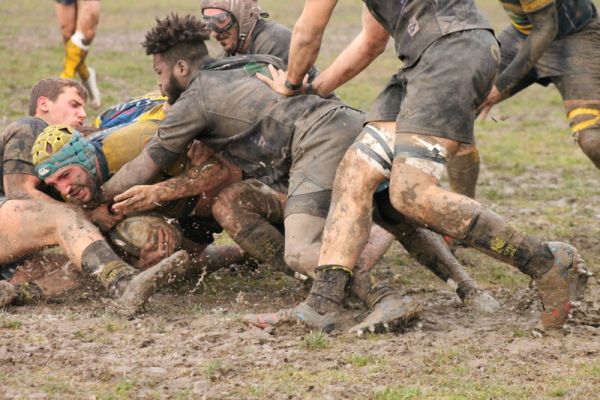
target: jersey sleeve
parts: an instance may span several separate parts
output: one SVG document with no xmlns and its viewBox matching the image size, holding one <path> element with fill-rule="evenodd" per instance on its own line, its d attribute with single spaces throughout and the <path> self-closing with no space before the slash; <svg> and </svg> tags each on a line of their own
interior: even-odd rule
<svg viewBox="0 0 600 400">
<path fill-rule="evenodd" d="M 19 174 L 36 175 L 32 160 L 31 151 L 35 138 L 31 127 L 24 125 L 19 125 L 7 133 L 7 138 L 5 144 L 2 163 L 3 167 L 3 174 Z"/>
<path fill-rule="evenodd" d="M 168 111 L 165 119 L 163 120 L 157 133 L 157 141 L 160 146 L 173 153 L 182 154 L 186 151 L 189 144 L 197 137 L 207 130 L 209 123 L 202 93 L 201 88 L 196 85 L 188 88 L 172 106 Z"/>
</svg>

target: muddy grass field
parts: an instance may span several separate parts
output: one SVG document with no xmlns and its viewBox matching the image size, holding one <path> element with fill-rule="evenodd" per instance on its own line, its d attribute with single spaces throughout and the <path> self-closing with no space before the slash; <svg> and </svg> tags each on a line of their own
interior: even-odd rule
<svg viewBox="0 0 600 400">
<path fill-rule="evenodd" d="M 422 319 L 402 333 L 357 337 L 339 330 L 327 335 L 290 324 L 269 332 L 243 326 L 240 316 L 252 311 L 273 311 L 303 300 L 309 290 L 296 280 L 262 269 L 254 272 L 225 269 L 204 278 L 178 282 L 152 298 L 144 315 L 132 321 L 117 317 L 93 286 L 45 304 L 0 310 L 0 399 L 423 399 L 600 399 L 600 318 L 597 313 L 600 293 L 597 277 L 591 279 L 586 298 L 564 332 L 548 335 L 535 330 L 539 308 L 529 281 L 517 271 L 467 249 L 458 249 L 458 255 L 478 282 L 501 302 L 503 310 L 493 315 L 480 315 L 462 306 L 453 290 L 414 262 L 395 244 L 375 268 L 378 278 L 391 280 L 400 290 L 421 300 L 425 309 Z M 547 239 L 568 241 L 577 246 L 596 276 L 600 276 L 599 173 L 572 142 L 556 89 L 535 87 L 494 108 L 492 118 L 475 127 L 483 162 L 478 198 L 524 230 Z M 43 77 L 59 74 L 61 58 L 60 38 L 50 1 L 23 0 L 0 7 L 0 49 L 3 54 L 0 64 L 0 129 L 24 114 L 30 87 Z M 152 90 L 155 81 L 149 60 L 138 45 L 155 17 L 171 11 L 199 13 L 198 0 L 175 1 L 145 0 L 137 3 L 104 1 L 102 21 L 89 61 L 98 70 L 106 106 Z M 351 105 L 366 109 L 397 64 L 390 50 L 375 65 L 337 93 Z M 328 32 L 319 65 L 323 67 L 358 31 L 360 2 L 343 0 Z M 303 3 L 272 1 L 261 2 L 274 19 L 291 26 Z M 506 23 L 501 6 L 493 0 L 482 0 L 478 3 L 497 29 Z M 355 300 L 349 299 L 348 313 L 359 317 L 363 311 Z M 97 113 L 89 109 L 90 121 Z"/>
</svg>

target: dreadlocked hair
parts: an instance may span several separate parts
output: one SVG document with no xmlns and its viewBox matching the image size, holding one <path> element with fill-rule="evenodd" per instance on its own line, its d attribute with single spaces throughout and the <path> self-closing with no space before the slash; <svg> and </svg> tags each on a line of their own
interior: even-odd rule
<svg viewBox="0 0 600 400">
<path fill-rule="evenodd" d="M 172 13 L 163 19 L 156 17 L 156 26 L 146 33 L 145 40 L 142 44 L 146 51 L 147 55 L 159 54 L 166 59 L 169 63 L 173 64 L 179 60 L 185 60 L 192 64 L 196 64 L 204 57 L 208 55 L 208 51 L 204 41 L 209 39 L 210 31 L 206 29 L 205 25 L 194 16 L 189 14 L 182 17 L 175 13 Z"/>
</svg>

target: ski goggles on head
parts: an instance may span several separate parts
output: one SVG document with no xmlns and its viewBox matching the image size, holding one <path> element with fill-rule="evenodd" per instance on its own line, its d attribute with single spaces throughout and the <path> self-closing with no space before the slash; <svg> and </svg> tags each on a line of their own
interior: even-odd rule
<svg viewBox="0 0 600 400">
<path fill-rule="evenodd" d="M 212 8 L 207 8 L 202 11 L 203 14 L 202 19 L 203 22 L 209 30 L 213 31 L 220 34 L 225 32 L 232 28 L 236 22 L 235 19 L 231 13 L 223 10 Z M 206 15 L 207 10 L 217 10 L 222 12 L 211 15 Z"/>
</svg>

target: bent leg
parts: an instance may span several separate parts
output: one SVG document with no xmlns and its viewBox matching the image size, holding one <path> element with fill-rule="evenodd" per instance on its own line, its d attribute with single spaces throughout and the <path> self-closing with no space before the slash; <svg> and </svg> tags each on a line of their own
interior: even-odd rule
<svg viewBox="0 0 600 400">
<path fill-rule="evenodd" d="M 0 263 L 7 263 L 45 247 L 58 244 L 64 250 L 67 257 L 81 267 L 81 256 L 89 244 L 99 240 L 103 240 L 102 234 L 87 220 L 82 212 L 73 206 L 36 200 L 8 200 L 0 208 Z M 54 218 L 47 218 L 50 214 Z"/>
<path fill-rule="evenodd" d="M 256 259 L 282 272 L 291 272 L 284 258 L 284 236 L 274 224 L 282 224 L 284 213 L 285 196 L 256 180 L 248 180 L 233 184 L 221 191 L 212 207 L 213 216 L 223 228 L 242 249 Z"/>
<path fill-rule="evenodd" d="M 572 299 L 578 295 L 571 285 L 579 286 L 587 275 L 583 261 L 578 258 L 576 249 L 564 243 L 553 243 L 549 245 L 516 229 L 501 217 L 472 199 L 446 191 L 438 186 L 439 175 L 434 174 L 441 171 L 446 155 L 456 150 L 458 144 L 450 140 L 415 134 L 404 134 L 397 137 L 396 157 L 394 161 L 390 190 L 391 201 L 395 208 L 409 217 L 439 233 L 462 240 L 467 244 L 493 257 L 516 267 L 524 273 L 536 279 L 546 311 L 541 318 L 545 325 L 550 327 L 561 326 L 566 320 Z"/>
</svg>

